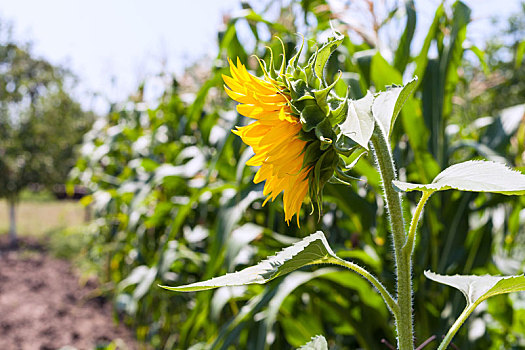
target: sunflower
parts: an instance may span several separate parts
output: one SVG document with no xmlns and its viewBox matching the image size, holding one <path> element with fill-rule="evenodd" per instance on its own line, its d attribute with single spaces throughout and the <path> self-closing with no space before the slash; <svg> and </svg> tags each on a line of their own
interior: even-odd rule
<svg viewBox="0 0 525 350">
<path fill-rule="evenodd" d="M 260 166 L 254 178 L 254 183 L 266 181 L 263 192 L 267 197 L 263 204 L 275 199 L 280 193 L 284 191 L 283 198 L 285 218 L 288 224 L 296 214 L 298 226 L 301 206 L 309 188 L 309 176 L 312 166 L 303 166 L 305 153 L 308 142 L 299 138 L 299 134 L 302 128 L 299 118 L 292 113 L 290 105 L 290 97 L 283 84 L 266 76 L 266 80 L 251 75 L 243 64 L 237 58 L 237 66 L 229 59 L 231 77 L 223 75 L 226 93 L 234 100 L 240 103 L 237 107 L 237 111 L 243 116 L 254 119 L 253 123 L 243 127 L 237 127 L 233 132 L 242 138 L 243 142 L 252 147 L 255 154 L 246 164 L 250 166 Z"/>
</svg>

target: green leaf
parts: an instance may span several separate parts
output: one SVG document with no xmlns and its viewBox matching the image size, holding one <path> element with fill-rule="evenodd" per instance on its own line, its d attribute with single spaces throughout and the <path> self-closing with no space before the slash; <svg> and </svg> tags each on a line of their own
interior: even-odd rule
<svg viewBox="0 0 525 350">
<path fill-rule="evenodd" d="M 226 286 L 234 286 L 250 284 L 263 284 L 277 277 L 288 273 L 298 269 L 304 266 L 324 263 L 333 258 L 337 258 L 330 247 L 323 233 L 318 231 L 271 257 L 263 261 L 256 265 L 237 272 L 228 274 L 205 281 L 177 287 L 161 286 L 161 287 L 169 290 L 182 292 L 201 291 Z"/>
<path fill-rule="evenodd" d="M 409 183 L 400 181 L 393 181 L 394 187 L 402 191 L 413 191 L 415 190 L 436 192 L 451 189 L 466 191 L 499 193 L 507 195 L 518 195 L 525 194 L 525 175 L 511 169 L 504 164 L 487 161 L 468 161 L 466 162 L 453 165 L 438 174 L 431 184 L 426 185 Z"/>
<path fill-rule="evenodd" d="M 521 66 L 525 52 L 525 40 L 521 42 L 520 42 L 517 47 L 515 59 L 515 69 L 519 69 Z"/>
<path fill-rule="evenodd" d="M 414 60 L 414 63 L 416 64 L 415 75 L 423 78 L 427 65 L 428 61 L 428 53 L 431 46 L 432 42 L 436 37 L 440 30 L 440 22 L 445 14 L 444 4 L 442 2 L 438 7 L 435 12 L 434 18 L 429 28 L 426 32 L 427 34 L 423 43 L 423 45 L 418 55 Z"/>
<path fill-rule="evenodd" d="M 426 277 L 434 281 L 451 286 L 461 291 L 467 300 L 467 307 L 471 305 L 478 304 L 492 296 L 514 292 L 525 291 L 525 275 L 509 276 L 497 276 L 485 275 L 481 276 L 469 275 L 459 275 L 449 276 L 436 274 L 430 271 L 425 271 L 424 273 Z"/>
<path fill-rule="evenodd" d="M 328 345 L 326 340 L 322 335 L 318 335 L 314 337 L 313 337 L 311 341 L 304 345 L 299 348 L 298 350 L 328 350 Z"/>
<path fill-rule="evenodd" d="M 269 27 L 279 32 L 287 33 L 289 32 L 285 26 L 276 22 L 272 22 L 264 19 L 260 14 L 258 14 L 251 9 L 246 9 L 239 12 L 239 16 L 236 18 L 244 18 L 249 21 L 256 22 L 264 23 L 265 24 Z"/>
<path fill-rule="evenodd" d="M 393 84 L 402 85 L 403 83 L 403 78 L 401 73 L 396 68 L 389 64 L 387 60 L 383 57 L 380 52 L 376 52 L 371 59 L 370 76 L 371 81 L 375 87 L 377 91 L 385 90 L 389 86 Z"/>
<path fill-rule="evenodd" d="M 475 54 L 480 62 L 481 66 L 482 66 L 483 72 L 485 75 L 489 75 L 490 71 L 485 58 L 485 52 L 478 48 L 477 46 L 471 45 L 468 49 Z"/>
<path fill-rule="evenodd" d="M 280 310 L 286 298 L 295 290 L 300 286 L 316 278 L 342 272 L 338 269 L 330 267 L 326 267 L 324 268 L 318 269 L 312 272 L 296 271 L 286 276 L 277 287 L 275 292 L 268 304 L 267 308 L 259 313 L 259 317 L 264 318 L 263 322 L 266 324 L 267 333 L 271 333 L 272 332 Z M 309 329 L 305 340 L 317 333 L 315 330 Z M 303 340 L 297 343 L 297 346 L 303 343 Z"/>
<path fill-rule="evenodd" d="M 371 49 L 355 52 L 353 58 L 357 62 L 357 67 L 359 70 L 361 91 L 365 91 L 370 85 L 371 73 L 374 71 L 371 67 L 373 58 L 377 51 L 376 49 Z"/>
<path fill-rule="evenodd" d="M 304 131 L 308 132 L 317 126 L 320 122 L 324 120 L 325 114 L 319 107 L 315 101 L 311 102 L 313 103 L 308 103 L 301 112 L 300 116 L 300 120 L 302 124 Z"/>
<path fill-rule="evenodd" d="M 403 86 L 395 86 L 387 87 L 387 90 L 378 94 L 373 102 L 372 109 L 373 115 L 383 128 L 384 132 L 388 138 L 392 131 L 396 119 L 405 103 L 414 91 L 417 85 L 417 77 L 416 77 Z"/>
<path fill-rule="evenodd" d="M 313 91 L 315 99 L 318 105 L 324 113 L 328 116 L 330 110 L 329 106 L 327 102 L 327 98 L 329 93 L 334 87 L 337 83 L 341 77 L 342 73 L 340 73 L 331 85 L 321 90 L 315 90 Z"/>
<path fill-rule="evenodd" d="M 416 26 L 416 12 L 413 0 L 405 0 L 405 8 L 407 19 L 406 26 L 404 31 L 401 37 L 395 54 L 394 61 L 394 66 L 398 71 L 403 72 L 410 59 L 410 47 L 414 34 Z"/>
<path fill-rule="evenodd" d="M 446 349 L 448 345 L 461 326 L 478 305 L 485 300 L 493 296 L 515 292 L 525 291 L 525 275 L 509 276 L 495 276 L 485 275 L 481 276 L 469 275 L 459 275 L 449 276 L 436 274 L 426 270 L 424 273 L 426 277 L 434 281 L 451 286 L 461 291 L 467 300 L 467 305 L 461 314 L 449 330 L 439 348 L 440 349 Z"/>
<path fill-rule="evenodd" d="M 346 118 L 339 126 L 342 134 L 348 137 L 363 147 L 368 150 L 368 143 L 372 135 L 374 127 L 374 118 L 372 112 L 372 105 L 374 100 L 373 96 L 369 91 L 366 96 L 361 99 L 355 101 L 351 101 L 348 108 L 348 113 Z"/>
</svg>

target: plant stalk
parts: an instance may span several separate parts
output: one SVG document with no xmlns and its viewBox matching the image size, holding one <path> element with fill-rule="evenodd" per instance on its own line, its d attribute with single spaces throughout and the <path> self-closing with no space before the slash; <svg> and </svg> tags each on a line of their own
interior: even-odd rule
<svg viewBox="0 0 525 350">
<path fill-rule="evenodd" d="M 385 302 L 396 319 L 399 314 L 399 308 L 395 300 L 379 280 L 365 269 L 354 263 L 347 261 L 343 259 L 334 259 L 329 260 L 329 263 L 345 267 L 356 272 L 362 276 L 372 284 L 379 292 Z"/>
<path fill-rule="evenodd" d="M 392 185 L 392 181 L 396 180 L 396 171 L 391 152 L 390 145 L 377 122 L 371 140 L 374 149 L 378 167 L 384 187 L 384 195 L 390 220 L 393 237 L 397 280 L 397 302 L 399 309 L 399 314 L 396 318 L 396 324 L 398 349 L 403 350 L 414 350 L 413 333 L 412 281 L 411 271 L 412 269 L 411 252 L 406 254 L 403 248 L 406 238 L 404 226 L 404 221 L 400 194 L 395 191 Z"/>
<path fill-rule="evenodd" d="M 429 198 L 433 193 L 433 191 L 423 191 L 422 196 L 417 206 L 414 214 L 412 218 L 407 239 L 405 244 L 403 248 L 404 253 L 411 256 L 413 252 L 415 241 L 415 236 L 420 217 L 424 207 L 426 203 Z"/>
<path fill-rule="evenodd" d="M 451 327 L 448 332 L 439 346 L 438 350 L 445 350 L 452 340 L 455 335 L 466 320 L 472 312 L 480 303 L 473 303 L 465 308 L 461 314 Z"/>
</svg>

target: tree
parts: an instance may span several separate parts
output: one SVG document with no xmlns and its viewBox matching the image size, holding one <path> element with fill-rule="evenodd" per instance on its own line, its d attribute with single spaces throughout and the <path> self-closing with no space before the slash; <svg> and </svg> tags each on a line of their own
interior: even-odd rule
<svg viewBox="0 0 525 350">
<path fill-rule="evenodd" d="M 69 170 L 74 162 L 73 146 L 81 141 L 82 136 L 89 127 L 93 118 L 92 114 L 84 112 L 80 106 L 65 90 L 68 80 L 72 76 L 69 72 L 42 59 L 35 58 L 28 49 L 11 42 L 0 45 L 0 73 L 2 77 L 0 84 L 0 196 L 7 199 L 9 206 L 10 227 L 9 231 L 11 244 L 16 244 L 15 208 L 20 192 L 31 183 L 51 185 L 65 181 Z"/>
</svg>

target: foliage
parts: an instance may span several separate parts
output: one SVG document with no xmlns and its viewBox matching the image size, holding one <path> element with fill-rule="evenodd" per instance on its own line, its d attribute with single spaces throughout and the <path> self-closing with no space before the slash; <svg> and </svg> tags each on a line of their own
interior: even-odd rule
<svg viewBox="0 0 525 350">
<path fill-rule="evenodd" d="M 28 50 L 13 43 L 8 43 L 0 46 L 1 59 L 0 63 L 3 73 L 0 100 L 2 140 L 0 147 L 2 153 L 1 166 L 3 170 L 0 178 L 2 191 L 1 195 L 5 197 L 15 196 L 30 183 L 49 185 L 64 182 L 75 160 L 72 148 L 82 140 L 82 136 L 90 126 L 90 116 L 84 113 L 78 104 L 64 90 L 67 73 L 43 60 L 34 58 Z"/>
<path fill-rule="evenodd" d="M 70 170 L 76 162 L 76 155 L 73 147 L 81 142 L 83 134 L 89 129 L 93 118 L 90 113 L 85 113 L 77 102 L 66 92 L 69 75 L 66 71 L 34 56 L 28 49 L 11 42 L 0 43 L 0 65 L 3 77 L 0 87 L 0 196 L 8 199 L 11 207 L 11 234 L 13 240 L 16 236 L 14 221 L 14 206 L 22 190 L 34 183 L 50 186 L 65 182 Z"/>
<path fill-rule="evenodd" d="M 331 347 L 375 349 L 385 347 L 380 340 L 395 341 L 387 308 L 368 283 L 352 272 L 336 273 L 331 269 L 301 269 L 262 286 L 225 287 L 200 293 L 170 294 L 156 285 L 185 285 L 242 269 L 318 230 L 327 232 L 327 241 L 339 257 L 359 262 L 377 275 L 391 291 L 394 284 L 388 222 L 383 217 L 384 203 L 375 201 L 383 191 L 372 160 L 363 156 L 348 175 L 367 179 L 353 183 L 353 190 L 344 185 L 327 183 L 324 192 L 325 205 L 322 221 L 305 213 L 301 228 L 286 225 L 279 200 L 262 207 L 262 186 L 252 184 L 253 172 L 243 164 L 252 154 L 228 131 L 244 122 L 221 92 L 222 74 L 226 74 L 226 57 L 239 58 L 260 75 L 256 61 L 248 57 L 253 51 L 269 65 L 269 52 L 264 47 L 268 33 L 279 35 L 288 54 L 301 42 L 293 33 L 304 32 L 307 56 L 315 51 L 314 43 L 330 28 L 330 17 L 337 30 L 351 33 L 331 56 L 323 73 L 332 84 L 339 69 L 345 73 L 333 88 L 340 97 L 347 93 L 354 101 L 363 98 L 368 90 L 379 91 L 415 72 L 419 79 L 409 85 L 414 95 L 407 98 L 393 130 L 386 121 L 382 127 L 391 131 L 394 158 L 403 182 L 428 184 L 441 170 L 473 158 L 502 161 L 514 168 L 523 169 L 525 129 L 521 109 L 503 110 L 491 108 L 491 85 L 485 85 L 481 91 L 483 98 L 472 102 L 473 108 L 463 108 L 456 102 L 466 98 L 468 78 L 461 67 L 474 67 L 465 48 L 470 11 L 463 2 L 438 7 L 420 51 L 414 54 L 412 41 L 418 14 L 410 0 L 391 10 L 374 28 L 358 28 L 322 0 L 302 1 L 276 8 L 279 18 L 269 21 L 271 11 L 258 13 L 248 5 L 240 15 L 232 16 L 219 36 L 219 53 L 207 81 L 196 88 L 171 80 L 157 107 L 147 108 L 140 98 L 113 109 L 107 117 L 98 121 L 87 135 L 74 175 L 92 191 L 91 202 L 96 213 L 99 232 L 89 254 L 103 265 L 105 281 L 114 288 L 116 308 L 129 314 L 128 322 L 136 328 L 138 337 L 158 348 L 210 347 L 218 350 L 235 347 L 255 349 L 299 347 L 322 333 Z M 428 202 L 415 252 L 415 309 L 426 311 L 415 314 L 415 335 L 419 344 L 433 335 L 443 335 L 464 306 L 460 295 L 424 280 L 423 270 L 428 269 L 443 274 L 517 274 L 523 271 L 522 235 L 524 199 L 497 194 L 446 192 L 436 192 Z M 489 318 L 484 334 L 468 338 L 466 326 L 453 341 L 462 349 L 506 347 L 523 343 L 523 311 L 515 299 L 498 297 L 488 301 L 488 308 L 471 316 L 472 322 Z M 400 23 L 393 14 L 405 12 L 404 30 L 397 42 L 388 47 L 377 42 L 379 34 Z M 238 32 L 242 26 L 250 30 L 243 33 L 256 44 L 251 51 Z M 269 44 L 274 52 L 280 52 L 280 43 L 275 39 Z M 403 208 L 408 212 L 415 197 L 411 193 Z M 389 89 L 390 93 L 404 95 L 404 90 Z M 432 45 L 437 48 L 436 56 L 428 53 Z M 498 73 L 498 64 L 489 67 Z M 390 64 L 385 57 L 395 57 Z"/>
<path fill-rule="evenodd" d="M 86 226 L 72 226 L 66 228 L 53 230 L 47 234 L 49 238 L 49 243 L 48 243 L 50 252 L 57 258 L 72 260 L 82 255 L 84 250 L 89 246 L 91 232 L 94 231 Z"/>
</svg>

